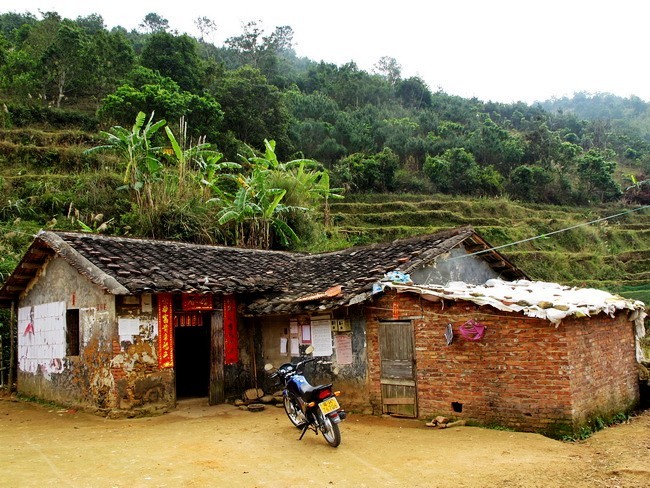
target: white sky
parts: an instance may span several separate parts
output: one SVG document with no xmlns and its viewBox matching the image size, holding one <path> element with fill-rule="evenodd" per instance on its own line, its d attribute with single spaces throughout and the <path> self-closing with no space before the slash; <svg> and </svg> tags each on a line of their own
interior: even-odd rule
<svg viewBox="0 0 650 488">
<path fill-rule="evenodd" d="M 392 0 L 306 2 L 302 0 L 174 0 L 141 1 L 111 0 L 0 0 L 0 12 L 31 12 L 39 18 L 38 11 L 55 11 L 69 19 L 96 13 L 102 16 L 108 28 L 120 25 L 130 30 L 138 27 L 147 13 L 154 12 L 168 20 L 171 28 L 198 37 L 194 19 L 205 16 L 214 21 L 218 29 L 212 41 L 220 46 L 227 37 L 241 34 L 244 23 L 255 19 L 269 33 L 277 26 L 288 25 L 293 29 L 297 55 L 340 65 L 353 60 L 363 70 L 370 71 L 382 56 L 394 57 L 402 67 L 402 78 L 419 75 L 434 91 L 439 88 L 450 94 L 504 102 L 522 101 L 531 103 L 553 97 L 572 96 L 574 92 L 608 92 L 625 97 L 635 95 L 650 102 L 650 65 L 648 61 L 650 4 L 644 0 Z"/>
</svg>

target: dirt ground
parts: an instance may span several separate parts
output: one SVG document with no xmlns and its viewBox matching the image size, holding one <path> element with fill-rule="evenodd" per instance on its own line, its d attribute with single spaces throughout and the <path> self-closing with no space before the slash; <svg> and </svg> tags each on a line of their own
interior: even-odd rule
<svg viewBox="0 0 650 488">
<path fill-rule="evenodd" d="M 574 443 L 555 441 L 539 435 L 460 426 L 442 430 L 426 427 L 423 421 L 375 417 L 352 414 L 341 425 L 343 443 L 336 449 L 329 447 L 322 437 L 309 433 L 298 443 L 299 433 L 289 422 L 281 408 L 269 407 L 258 413 L 243 411 L 229 405 L 209 406 L 204 399 L 181 402 L 176 411 L 157 417 L 111 420 L 84 413 L 40 405 L 0 396 L 0 486 L 17 487 L 288 487 L 642 487 L 650 486 L 650 411 L 645 411 L 624 424 L 605 429 L 585 441 Z"/>
</svg>

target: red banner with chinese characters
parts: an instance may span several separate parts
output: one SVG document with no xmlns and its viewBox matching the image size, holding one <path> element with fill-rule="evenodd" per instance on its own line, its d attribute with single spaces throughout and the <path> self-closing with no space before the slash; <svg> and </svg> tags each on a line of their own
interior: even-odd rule
<svg viewBox="0 0 650 488">
<path fill-rule="evenodd" d="M 213 304 L 212 295 L 182 294 L 182 307 L 183 311 L 208 311 L 213 310 Z"/>
<path fill-rule="evenodd" d="M 172 298 L 171 294 L 158 294 L 158 360 L 159 368 L 170 368 L 174 366 L 173 349 L 173 334 L 172 311 Z"/>
<path fill-rule="evenodd" d="M 233 364 L 238 362 L 239 356 L 238 331 L 237 326 L 237 309 L 235 297 L 234 295 L 225 295 L 223 301 L 223 321 L 224 343 L 224 364 Z"/>
</svg>

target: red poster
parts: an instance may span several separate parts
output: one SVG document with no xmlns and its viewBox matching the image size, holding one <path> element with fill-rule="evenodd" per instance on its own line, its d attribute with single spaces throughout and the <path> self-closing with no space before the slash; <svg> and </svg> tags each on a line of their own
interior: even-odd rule
<svg viewBox="0 0 650 488">
<path fill-rule="evenodd" d="M 160 368 L 170 368 L 174 366 L 173 349 L 173 335 L 172 312 L 172 298 L 171 294 L 158 294 L 158 363 Z"/>
<path fill-rule="evenodd" d="M 224 364 L 233 364 L 238 362 L 239 356 L 238 331 L 237 326 L 237 309 L 235 297 L 234 295 L 225 295 L 223 301 L 223 318 L 224 340 Z"/>
</svg>

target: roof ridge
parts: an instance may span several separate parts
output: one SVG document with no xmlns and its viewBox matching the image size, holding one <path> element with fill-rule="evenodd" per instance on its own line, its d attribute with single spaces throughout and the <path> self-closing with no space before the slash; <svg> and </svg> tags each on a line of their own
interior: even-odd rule
<svg viewBox="0 0 650 488">
<path fill-rule="evenodd" d="M 172 245 L 191 248 L 223 249 L 254 253 L 282 254 L 292 256 L 300 255 L 298 253 L 289 251 L 275 250 L 268 250 L 218 244 L 201 244 L 165 239 L 121 236 L 117 236 L 70 231 L 40 230 L 36 237 L 43 235 L 51 234 L 59 236 L 67 236 L 91 239 L 94 240 L 108 240 L 122 242 L 141 242 L 145 244 L 157 244 Z"/>
</svg>

